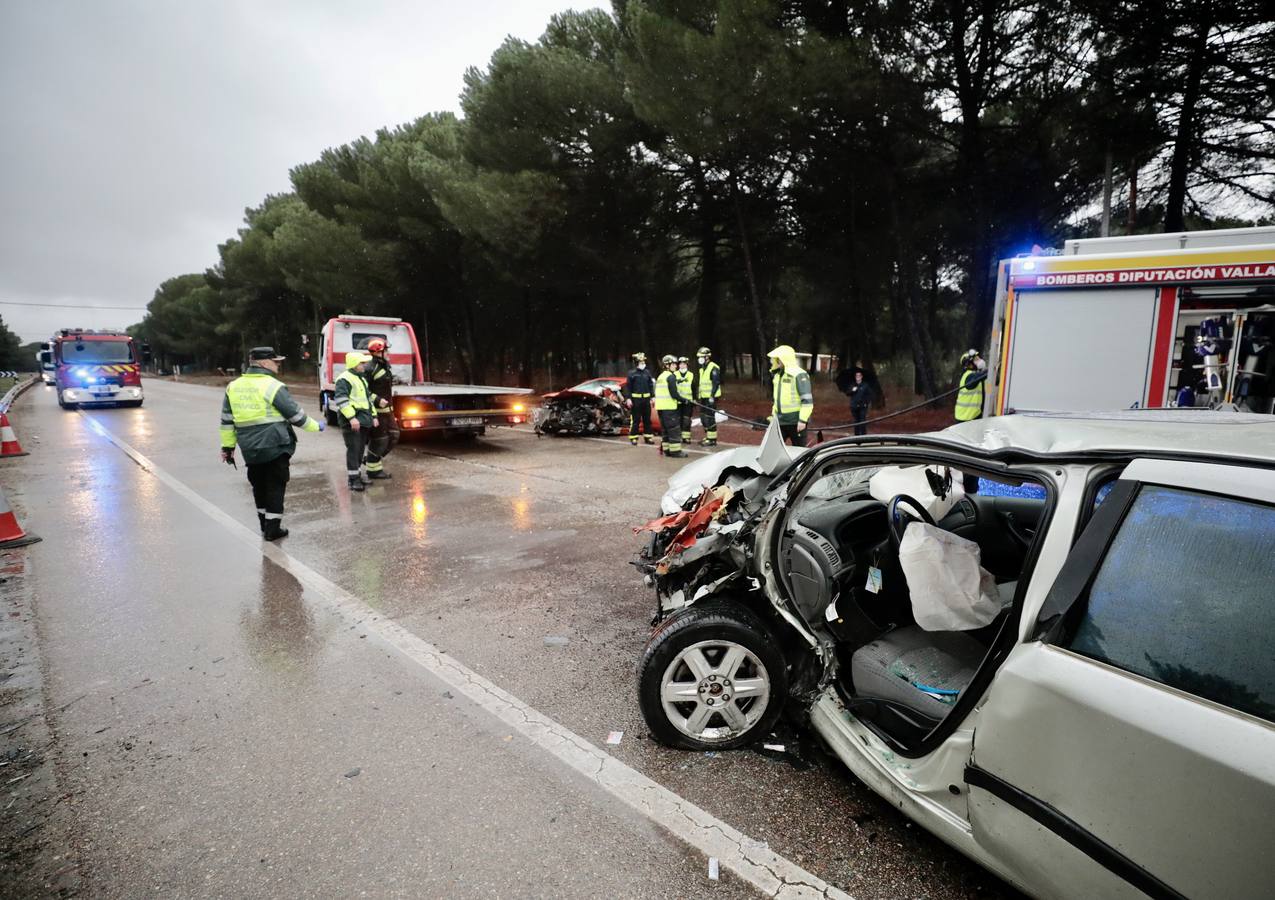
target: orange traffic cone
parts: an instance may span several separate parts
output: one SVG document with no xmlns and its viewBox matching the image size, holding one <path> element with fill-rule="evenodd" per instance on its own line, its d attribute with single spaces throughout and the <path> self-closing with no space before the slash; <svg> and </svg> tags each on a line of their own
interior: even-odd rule
<svg viewBox="0 0 1275 900">
<path fill-rule="evenodd" d="M 6 549 L 28 545 L 40 541 L 40 537 L 24 531 L 18 522 L 7 501 L 2 490 L 0 490 L 0 549 Z"/>
<path fill-rule="evenodd" d="M 5 412 L 0 412 L 0 457 L 13 457 L 29 455 L 22 448 Z"/>
</svg>

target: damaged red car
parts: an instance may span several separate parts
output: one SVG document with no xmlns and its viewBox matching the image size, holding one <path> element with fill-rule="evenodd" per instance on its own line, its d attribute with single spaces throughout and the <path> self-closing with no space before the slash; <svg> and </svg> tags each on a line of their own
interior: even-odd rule
<svg viewBox="0 0 1275 900">
<path fill-rule="evenodd" d="M 532 424 L 537 434 L 548 434 L 582 436 L 627 434 L 630 426 L 630 413 L 623 389 L 627 378 L 621 376 L 602 376 L 587 380 L 571 387 L 542 395 L 540 407 L 533 411 Z M 653 421 L 654 429 L 659 430 L 658 421 Z"/>
</svg>

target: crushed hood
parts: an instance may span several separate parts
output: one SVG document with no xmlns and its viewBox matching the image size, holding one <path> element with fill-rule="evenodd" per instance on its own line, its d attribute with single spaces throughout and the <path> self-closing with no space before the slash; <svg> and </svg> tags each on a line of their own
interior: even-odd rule
<svg viewBox="0 0 1275 900">
<path fill-rule="evenodd" d="M 687 500 L 700 494 L 705 487 L 715 486 L 727 470 L 740 469 L 763 475 L 776 475 L 808 450 L 801 448 L 792 448 L 785 444 L 777 422 L 772 420 L 759 447 L 740 447 L 716 453 L 686 465 L 668 479 L 668 488 L 661 501 L 661 511 L 667 515 L 678 512 Z"/>
</svg>

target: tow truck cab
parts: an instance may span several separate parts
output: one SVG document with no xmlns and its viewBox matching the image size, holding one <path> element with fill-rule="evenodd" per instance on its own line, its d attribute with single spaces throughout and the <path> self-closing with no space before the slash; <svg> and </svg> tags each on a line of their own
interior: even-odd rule
<svg viewBox="0 0 1275 900">
<path fill-rule="evenodd" d="M 319 335 L 319 377 L 323 410 L 330 424 L 337 425 L 337 414 L 331 403 L 336 379 L 345 369 L 344 360 L 348 352 L 365 349 L 373 338 L 385 339 L 387 347 L 386 357 L 392 370 L 395 384 L 393 403 L 396 420 L 404 432 L 431 431 L 463 435 L 482 435 L 489 426 L 517 425 L 528 421 L 527 396 L 531 389 L 478 385 L 427 382 L 425 364 L 412 324 L 395 318 L 344 314 L 327 321 Z"/>
<path fill-rule="evenodd" d="M 40 351 L 40 363 L 53 366 L 53 381 L 59 404 L 63 409 L 73 409 L 80 406 L 116 405 L 137 407 L 142 405 L 144 398 L 141 376 L 141 366 L 149 357 L 149 347 L 139 344 L 127 333 L 81 329 L 62 329 L 49 343 L 49 349 Z"/>
</svg>

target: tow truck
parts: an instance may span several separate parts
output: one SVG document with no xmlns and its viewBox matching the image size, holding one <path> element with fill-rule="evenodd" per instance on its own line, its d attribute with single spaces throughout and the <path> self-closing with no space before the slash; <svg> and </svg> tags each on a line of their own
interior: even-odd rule
<svg viewBox="0 0 1275 900">
<path fill-rule="evenodd" d="M 430 431 L 469 436 L 484 435 L 487 427 L 517 425 L 528 421 L 528 404 L 524 398 L 531 393 L 530 389 L 495 386 L 439 383 L 426 380 L 424 360 L 412 325 L 401 319 L 351 314 L 329 318 L 319 335 L 319 375 L 322 408 L 329 424 L 337 424 L 337 412 L 331 403 L 336 379 L 345 368 L 344 359 L 347 352 L 365 349 L 372 338 L 381 338 L 387 342 L 387 358 L 394 376 L 394 412 L 400 428 L 405 433 Z"/>
<path fill-rule="evenodd" d="M 80 406 L 115 405 L 140 408 L 144 400 L 141 373 L 141 365 L 150 359 L 149 345 L 139 344 L 128 333 L 77 328 L 60 330 L 39 354 L 41 365 L 53 365 L 53 381 L 59 405 L 64 409 L 74 409 Z"/>
</svg>

